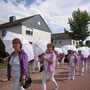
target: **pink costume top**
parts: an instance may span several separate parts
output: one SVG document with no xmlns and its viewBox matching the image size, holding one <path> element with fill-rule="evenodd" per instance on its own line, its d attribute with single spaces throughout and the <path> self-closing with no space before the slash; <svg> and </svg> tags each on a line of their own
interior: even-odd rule
<svg viewBox="0 0 90 90">
<path fill-rule="evenodd" d="M 51 63 L 47 62 L 49 61 L 44 60 L 44 68 L 45 70 L 51 72 L 49 71 L 54 71 L 55 69 L 55 63 L 56 57 L 54 52 L 53 51 L 50 53 L 45 52 L 44 56 L 47 58 L 48 58 L 53 62 Z"/>
<path fill-rule="evenodd" d="M 77 58 L 76 54 L 71 55 L 73 54 L 69 54 L 68 58 L 69 62 L 69 64 L 67 65 L 72 66 L 72 64 L 76 65 L 77 63 Z"/>
</svg>

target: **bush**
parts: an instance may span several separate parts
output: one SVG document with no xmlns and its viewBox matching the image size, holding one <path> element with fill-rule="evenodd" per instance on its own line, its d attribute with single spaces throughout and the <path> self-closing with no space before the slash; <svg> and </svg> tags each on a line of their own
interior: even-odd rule
<svg viewBox="0 0 90 90">
<path fill-rule="evenodd" d="M 0 61 L 2 61 L 3 58 L 9 55 L 6 51 L 5 53 L 5 46 L 2 40 L 0 38 L 0 59 L 1 57 Z"/>
</svg>

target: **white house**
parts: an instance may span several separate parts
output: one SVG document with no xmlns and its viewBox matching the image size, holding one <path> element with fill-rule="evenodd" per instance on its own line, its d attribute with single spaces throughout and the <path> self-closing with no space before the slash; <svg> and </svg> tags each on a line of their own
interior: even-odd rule
<svg viewBox="0 0 90 90">
<path fill-rule="evenodd" d="M 17 20 L 16 20 L 15 16 L 13 16 L 9 18 L 9 22 L 2 24 L 0 24 L 0 37 L 1 39 L 6 35 L 7 31 L 8 31 L 20 34 L 24 36 L 30 43 L 40 40 L 45 40 L 49 42 L 51 42 L 51 31 L 48 26 L 45 22 L 41 16 L 42 15 L 37 14 L 39 15 L 36 15 L 24 18 Z"/>
<path fill-rule="evenodd" d="M 52 41 L 52 42 L 54 45 L 54 46 L 59 48 L 65 45 L 72 45 L 76 47 L 79 46 L 79 41 L 74 40 L 70 38 L 67 34 L 63 33 L 55 33 L 57 34 L 53 34 L 51 35 Z"/>
</svg>

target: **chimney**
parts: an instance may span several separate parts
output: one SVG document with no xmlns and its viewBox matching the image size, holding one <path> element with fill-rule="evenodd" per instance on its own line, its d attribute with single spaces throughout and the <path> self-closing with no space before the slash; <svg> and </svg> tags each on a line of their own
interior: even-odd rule
<svg viewBox="0 0 90 90">
<path fill-rule="evenodd" d="M 15 16 L 11 16 L 10 18 L 9 16 L 9 22 L 12 22 L 16 20 L 16 17 Z"/>
</svg>

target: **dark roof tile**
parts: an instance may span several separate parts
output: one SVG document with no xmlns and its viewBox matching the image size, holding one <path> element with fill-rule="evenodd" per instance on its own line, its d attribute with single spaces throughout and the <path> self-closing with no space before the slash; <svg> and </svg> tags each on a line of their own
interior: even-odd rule
<svg viewBox="0 0 90 90">
<path fill-rule="evenodd" d="M 55 33 L 57 34 L 52 34 L 51 36 L 53 40 L 57 40 L 64 39 L 70 39 L 70 38 L 67 34 L 63 33 Z"/>
<path fill-rule="evenodd" d="M 14 22 L 9 22 L 2 24 L 0 24 L 0 29 L 5 28 L 7 27 L 16 25 L 21 24 L 21 22 L 25 21 L 26 20 L 35 16 L 37 15 L 32 15 L 34 16 L 31 16 L 17 20 L 13 21 Z"/>
</svg>

